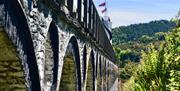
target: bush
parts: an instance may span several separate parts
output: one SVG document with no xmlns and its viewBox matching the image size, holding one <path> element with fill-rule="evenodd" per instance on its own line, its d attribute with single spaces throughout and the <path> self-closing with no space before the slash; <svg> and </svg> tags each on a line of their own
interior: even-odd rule
<svg viewBox="0 0 180 91">
<path fill-rule="evenodd" d="M 142 52 L 142 57 L 141 62 L 137 68 L 137 69 L 133 75 L 132 76 L 130 80 L 125 83 L 124 89 L 127 88 L 128 85 L 129 87 L 128 89 L 132 91 L 180 91 L 180 27 L 175 27 L 177 28 L 172 29 L 172 31 L 165 36 L 165 41 L 161 43 L 159 47 L 153 47 L 155 46 L 151 44 L 147 47 L 148 49 L 148 51 L 146 52 Z"/>
</svg>

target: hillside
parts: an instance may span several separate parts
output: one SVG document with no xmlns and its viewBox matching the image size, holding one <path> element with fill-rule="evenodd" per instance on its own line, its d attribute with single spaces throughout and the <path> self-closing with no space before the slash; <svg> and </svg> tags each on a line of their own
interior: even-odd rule
<svg viewBox="0 0 180 91">
<path fill-rule="evenodd" d="M 121 81 L 120 87 L 122 91 L 180 91 L 180 46 L 179 48 L 180 40 L 180 21 L 179 23 L 180 16 L 180 12 L 178 16 L 178 17 L 174 19 L 175 24 L 176 23 L 175 27 L 171 22 L 161 21 L 156 21 L 156 23 L 158 24 L 153 26 L 149 23 L 154 23 L 152 22 L 148 23 L 148 24 L 143 24 L 131 25 L 132 26 L 137 26 L 132 28 L 132 30 L 128 28 L 129 26 L 125 27 L 128 29 L 124 32 L 121 27 L 116 29 L 121 29 L 121 34 L 115 34 L 115 36 L 118 36 L 126 34 L 126 35 L 132 35 L 124 39 L 116 39 L 120 41 L 114 43 L 114 49 L 116 52 L 116 56 L 118 60 L 120 76 L 119 77 Z M 137 48 L 131 46 L 135 45 L 135 41 L 137 46 L 138 45 L 142 45 Z M 140 30 L 136 30 L 137 29 L 143 25 L 144 27 Z M 171 25 L 166 25 L 162 22 L 166 22 L 166 24 L 170 24 Z M 128 32 L 127 31 L 129 31 L 132 33 L 128 34 Z M 139 57 L 139 60 L 133 58 L 136 58 Z M 148 29 L 149 28 L 153 27 L 151 28 L 154 30 Z M 145 26 L 146 25 L 147 30 L 146 28 L 144 30 Z M 159 29 L 157 25 L 160 25 Z M 137 50 L 138 48 L 142 51 Z M 161 30 L 161 29 L 165 29 L 166 30 Z M 138 32 L 140 31 L 140 33 L 136 33 Z M 159 24 L 157 22 L 161 23 Z"/>
<path fill-rule="evenodd" d="M 169 22 L 171 21 L 164 20 L 160 20 L 158 21 L 152 21 L 148 23 L 135 24 L 127 26 L 123 26 L 117 27 L 112 30 L 112 36 L 113 36 L 112 40 L 114 45 L 117 45 L 123 43 L 132 42 L 136 41 L 134 42 L 143 42 L 142 39 L 144 37 L 148 37 L 147 39 L 149 38 L 150 39 L 154 36 L 155 36 L 156 33 L 161 32 L 166 32 L 174 26 L 175 26 L 175 23 Z"/>
<path fill-rule="evenodd" d="M 152 21 L 148 23 L 136 24 L 131 25 L 127 26 L 121 26 L 113 29 L 112 33 L 113 39 L 112 37 L 113 43 L 113 47 L 116 53 L 116 58 L 118 59 L 117 63 L 120 68 L 120 76 L 121 80 L 123 83 L 127 81 L 132 75 L 133 74 L 132 72 L 137 69 L 136 67 L 139 63 L 142 58 L 142 50 L 145 51 L 147 51 L 148 47 L 146 46 L 150 44 L 150 43 L 157 47 L 160 46 L 161 42 L 165 40 L 165 36 L 167 35 L 167 32 L 171 32 L 170 31 L 176 24 L 172 22 L 165 20 L 162 20 L 158 21 Z"/>
<path fill-rule="evenodd" d="M 175 23 L 165 20 L 161 20 L 157 21 L 152 21 L 148 23 L 135 24 L 127 26 L 122 26 L 115 28 L 112 30 L 112 34 L 113 38 L 112 38 L 114 50 L 115 50 L 117 59 L 119 60 L 119 62 L 118 64 L 122 67 L 126 66 L 125 65 L 128 61 L 139 62 L 141 57 L 140 58 L 141 52 L 142 50 L 146 50 L 146 45 L 149 45 L 147 44 L 152 43 L 158 46 L 159 46 L 159 42 L 164 40 L 164 37 L 166 33 L 167 32 L 173 27 L 175 26 Z"/>
</svg>

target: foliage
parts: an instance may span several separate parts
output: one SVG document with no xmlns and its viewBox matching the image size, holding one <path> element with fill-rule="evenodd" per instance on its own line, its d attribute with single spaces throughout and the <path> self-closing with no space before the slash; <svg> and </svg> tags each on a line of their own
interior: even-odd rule
<svg viewBox="0 0 180 91">
<path fill-rule="evenodd" d="M 161 21 L 153 21 L 148 23 L 140 24 L 136 24 L 128 26 L 123 26 L 115 28 L 114 28 L 112 32 L 113 36 L 113 46 L 116 53 L 116 56 L 118 60 L 119 67 L 124 67 L 128 60 L 130 60 L 134 62 L 139 62 L 141 57 L 141 50 L 146 50 L 146 45 L 150 43 L 152 43 L 156 45 L 157 46 L 159 46 L 160 41 L 161 41 L 165 40 L 166 32 L 168 32 L 174 25 L 175 27 L 175 23 L 169 21 L 163 20 L 159 20 Z"/>
<path fill-rule="evenodd" d="M 112 33 L 113 37 L 112 40 L 114 45 L 117 45 L 121 43 L 125 43 L 134 41 L 139 42 L 143 35 L 145 35 L 146 36 L 148 40 L 153 37 L 155 33 L 160 32 L 165 32 L 170 31 L 168 30 L 175 26 L 175 23 L 165 20 L 161 20 L 159 21 L 153 21 L 148 23 L 136 24 L 131 25 L 127 26 L 121 26 L 113 29 Z"/>
<path fill-rule="evenodd" d="M 118 59 L 117 63 L 120 68 L 120 77 L 123 87 L 124 90 L 125 88 L 125 91 L 129 91 L 132 88 L 127 88 L 129 87 L 128 85 L 132 86 L 132 85 L 134 81 L 130 81 L 129 79 L 135 79 L 135 77 L 133 75 L 137 68 L 141 58 L 141 51 L 144 50 L 144 52 L 147 52 L 148 48 L 147 46 L 150 42 L 151 43 L 155 46 L 153 47 L 159 47 L 160 42 L 164 41 L 167 34 L 166 34 L 174 25 L 175 27 L 175 23 L 169 21 L 163 20 L 159 20 L 161 21 L 153 21 L 148 23 L 140 24 L 136 24 L 128 26 L 124 26 L 116 28 L 114 28 L 112 32 L 113 34 L 113 44 L 114 50 L 116 54 L 116 58 Z"/>
<path fill-rule="evenodd" d="M 134 62 L 132 62 L 129 60 L 124 67 L 125 68 L 121 68 L 120 71 L 121 74 L 120 75 L 121 80 L 123 83 L 129 79 L 134 73 L 136 70 L 137 65 L 138 67 L 138 63 Z"/>
<path fill-rule="evenodd" d="M 126 63 L 128 63 L 129 60 L 133 62 L 138 62 L 140 58 L 139 59 L 139 54 L 136 52 L 129 49 L 125 50 L 121 50 L 120 48 L 116 47 L 114 47 L 114 49 L 116 53 L 116 57 L 119 61 L 118 60 L 119 67 L 123 68 L 124 67 Z"/>
<path fill-rule="evenodd" d="M 137 68 L 136 72 L 132 75 L 131 79 L 125 83 L 125 85 L 134 84 L 129 88 L 127 89 L 131 89 L 133 91 L 179 91 L 180 89 L 180 45 L 180 27 L 175 27 L 177 28 L 172 29 L 172 31 L 165 36 L 165 41 L 161 43 L 159 47 L 157 47 L 152 44 L 151 44 L 147 47 L 148 49 L 148 51 L 143 51 L 142 53 L 142 57 L 141 62 Z M 124 90 L 125 89 L 128 87 L 124 86 Z"/>
</svg>

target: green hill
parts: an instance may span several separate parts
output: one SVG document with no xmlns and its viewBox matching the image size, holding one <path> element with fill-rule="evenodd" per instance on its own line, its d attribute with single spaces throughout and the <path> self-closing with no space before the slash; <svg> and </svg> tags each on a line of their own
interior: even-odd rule
<svg viewBox="0 0 180 91">
<path fill-rule="evenodd" d="M 119 63 L 121 68 L 119 69 L 120 75 L 121 83 L 120 87 L 122 91 L 180 91 L 180 39 L 180 23 L 179 21 L 180 17 L 180 13 L 177 14 L 179 15 L 172 20 L 176 23 L 176 26 L 167 28 L 167 30 L 155 32 L 150 31 L 146 32 L 143 33 L 148 35 L 138 35 L 142 37 L 137 37 L 136 36 L 137 40 L 131 40 L 127 41 L 127 43 L 123 42 L 118 44 L 119 45 L 123 44 L 127 44 L 122 46 L 127 46 L 128 49 L 125 50 L 118 46 L 113 47 L 115 50 L 120 63 Z M 137 44 L 145 45 L 138 48 L 142 50 L 143 51 L 139 52 L 135 49 L 137 48 L 128 48 L 128 42 L 136 42 L 139 41 Z M 136 52 L 141 54 L 135 56 L 140 57 L 139 60 L 141 61 L 137 62 L 132 62 L 135 60 L 131 58 L 133 58 Z M 150 41 L 147 40 L 149 37 Z M 154 30 L 152 31 L 156 31 L 158 30 Z M 153 28 L 156 29 L 158 28 Z"/>
<path fill-rule="evenodd" d="M 152 21 L 148 23 L 145 23 L 135 24 L 127 26 L 123 26 L 117 27 L 112 30 L 112 34 L 113 38 L 112 37 L 113 45 L 117 45 L 123 43 L 132 42 L 136 41 L 134 42 L 145 42 L 141 39 L 144 37 L 145 39 L 145 37 L 150 40 L 151 40 L 151 38 L 155 36 L 156 33 L 161 32 L 166 32 L 174 26 L 175 26 L 175 23 L 165 20 L 161 20 L 157 21 Z"/>
<path fill-rule="evenodd" d="M 169 30 L 175 26 L 175 23 L 165 20 L 161 20 L 157 21 L 152 21 L 148 23 L 145 23 L 135 24 L 127 26 L 123 26 L 117 27 L 112 30 L 112 34 L 113 38 L 112 38 L 114 50 L 115 50 L 117 59 L 119 60 L 119 62 L 118 64 L 122 67 L 126 66 L 125 65 L 128 61 L 139 62 L 141 57 L 141 51 L 147 49 L 146 46 L 147 45 L 150 43 L 152 43 L 158 46 L 160 41 L 164 40 L 164 37 Z"/>
</svg>

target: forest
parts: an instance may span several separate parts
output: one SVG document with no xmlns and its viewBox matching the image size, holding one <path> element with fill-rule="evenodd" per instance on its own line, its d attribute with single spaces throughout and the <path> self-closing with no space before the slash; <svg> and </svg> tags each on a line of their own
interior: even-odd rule
<svg viewBox="0 0 180 91">
<path fill-rule="evenodd" d="M 179 15 L 178 15 L 170 21 L 166 20 L 150 21 L 152 22 L 147 23 L 135 24 L 127 26 L 123 26 L 117 27 L 112 30 L 113 37 L 112 42 L 113 40 L 113 47 L 116 53 L 117 63 L 119 67 L 120 74 L 119 77 L 121 81 L 121 86 L 120 86 L 122 91 L 180 91 L 180 36 L 180 28 Z"/>
</svg>

